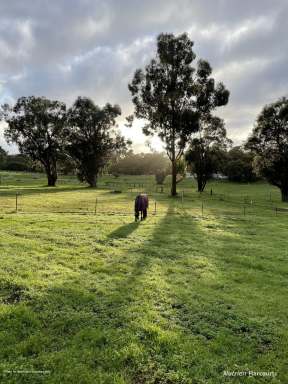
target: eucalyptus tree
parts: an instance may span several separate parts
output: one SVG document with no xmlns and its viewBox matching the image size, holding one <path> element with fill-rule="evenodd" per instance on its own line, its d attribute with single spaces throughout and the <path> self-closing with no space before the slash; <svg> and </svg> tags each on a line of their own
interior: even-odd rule
<svg viewBox="0 0 288 384">
<path fill-rule="evenodd" d="M 7 105 L 2 106 L 2 118 L 8 123 L 8 127 L 6 128 L 4 133 L 6 140 L 10 143 L 14 143 L 18 146 L 20 153 L 26 155 L 34 161 L 40 162 L 46 173 L 48 181 L 48 186 L 55 186 L 57 179 L 57 161 L 61 155 L 63 150 L 65 138 L 66 107 L 65 103 L 41 97 L 30 96 L 30 97 L 20 97 L 14 106 Z"/>
<path fill-rule="evenodd" d="M 203 192 L 208 180 L 214 175 L 212 174 L 222 170 L 224 154 L 227 148 L 232 142 L 227 137 L 224 121 L 216 116 L 209 116 L 205 120 L 201 119 L 199 121 L 199 130 L 191 139 L 189 148 L 185 155 L 185 159 L 189 165 L 192 172 L 196 177 L 197 182 L 198 192 Z"/>
<path fill-rule="evenodd" d="M 259 174 L 267 179 L 268 182 L 278 187 L 281 191 L 282 201 L 288 202 L 288 99 L 284 97 L 275 102 L 265 106 L 259 115 L 252 133 L 246 144 L 246 148 L 251 150 L 256 155 L 254 163 Z"/>
<path fill-rule="evenodd" d="M 171 34 L 160 34 L 157 39 L 157 54 L 144 69 L 137 69 L 131 82 L 128 86 L 131 93 L 134 106 L 134 114 L 128 117 L 128 122 L 131 126 L 134 118 L 144 119 L 146 123 L 143 129 L 144 135 L 158 135 L 163 142 L 168 156 L 171 162 L 172 183 L 171 190 L 171 196 L 177 195 L 177 163 L 183 156 L 186 147 L 191 135 L 199 130 L 199 119 L 210 115 L 215 108 L 227 104 L 230 95 L 222 83 L 216 84 L 213 78 L 211 78 L 212 69 L 207 61 L 200 60 L 193 66 L 196 56 L 193 50 L 194 44 L 186 34 L 175 36 Z"/>
<path fill-rule="evenodd" d="M 79 97 L 68 111 L 67 118 L 67 139 L 68 143 L 66 148 L 67 152 L 74 161 L 77 169 L 79 179 L 86 182 L 92 187 L 96 187 L 99 173 L 108 162 L 111 157 L 117 153 L 125 151 L 129 143 L 118 131 L 114 129 L 116 124 L 116 118 L 122 113 L 118 105 L 113 106 L 108 103 L 102 108 L 94 104 L 91 99 L 84 97 Z"/>
</svg>

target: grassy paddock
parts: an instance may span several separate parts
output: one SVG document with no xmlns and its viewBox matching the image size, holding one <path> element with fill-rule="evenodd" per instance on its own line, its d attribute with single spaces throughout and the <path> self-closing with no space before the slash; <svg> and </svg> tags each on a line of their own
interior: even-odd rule
<svg viewBox="0 0 288 384">
<path fill-rule="evenodd" d="M 206 193 L 199 196 L 191 179 L 179 184 L 179 192 L 184 191 L 184 197 L 168 198 L 168 183 L 164 193 L 156 193 L 153 178 L 130 177 L 114 179 L 101 178 L 97 191 L 84 187 L 72 178 L 63 178 L 57 188 L 46 188 L 44 175 L 12 174 L 2 173 L 0 191 L 0 249 L 1 255 L 0 278 L 0 365 L 1 383 L 52 383 L 163 384 L 282 383 L 287 381 L 287 311 L 288 306 L 287 227 L 288 217 L 285 213 L 274 215 L 273 206 L 283 207 L 278 191 L 263 182 L 249 185 L 215 182 L 208 184 Z M 137 190 L 146 189 L 150 195 L 150 207 L 148 221 L 133 223 L 133 200 Z M 278 374 L 275 378 L 239 377 L 223 377 L 223 371 L 273 371 Z M 15 213 L 15 192 L 19 193 L 18 212 Z M 112 193 L 119 189 L 123 193 Z"/>
<path fill-rule="evenodd" d="M 42 174 L 0 172 L 1 183 L 0 188 L 0 213 L 13 213 L 17 209 L 17 213 L 77 213 L 90 214 L 94 213 L 101 214 L 112 214 L 131 215 L 133 211 L 133 200 L 138 192 L 147 192 L 150 197 L 150 209 L 153 213 L 162 214 L 167 214 L 167 209 L 172 206 L 179 213 L 184 214 L 207 215 L 211 214 L 250 215 L 275 215 L 277 210 L 287 207 L 280 200 L 279 190 L 265 183 L 243 184 L 215 181 L 208 183 L 205 192 L 201 194 L 197 193 L 195 182 L 190 179 L 186 179 L 178 185 L 179 198 L 173 199 L 169 198 L 170 181 L 168 177 L 163 187 L 155 186 L 154 176 L 125 176 L 117 178 L 104 176 L 99 179 L 98 189 L 91 189 L 79 183 L 75 177 L 67 176 L 59 178 L 57 188 L 46 187 L 46 177 Z"/>
</svg>

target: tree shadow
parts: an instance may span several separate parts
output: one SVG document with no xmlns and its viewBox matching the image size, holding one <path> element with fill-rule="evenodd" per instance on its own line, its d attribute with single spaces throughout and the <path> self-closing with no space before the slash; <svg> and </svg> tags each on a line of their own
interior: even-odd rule
<svg viewBox="0 0 288 384">
<path fill-rule="evenodd" d="M 102 195 L 106 195 L 110 193 L 110 191 L 106 189 L 102 188 L 95 188 L 93 189 L 89 187 L 85 186 L 77 186 L 70 185 L 72 186 L 66 186 L 64 187 L 60 186 L 52 187 L 42 186 L 38 186 L 34 188 L 12 187 L 14 188 L 6 187 L 0 188 L 0 198 L 13 197 L 17 194 L 21 196 L 34 196 L 40 195 L 38 196 L 45 195 L 55 195 L 63 193 L 76 192 L 82 192 L 87 193 L 96 192 L 98 196 Z"/>
<path fill-rule="evenodd" d="M 0 197 L 6 197 L 13 196 L 17 193 L 21 195 L 27 195 L 50 194 L 50 193 L 54 194 L 66 192 L 81 191 L 89 191 L 87 190 L 89 189 L 84 186 L 72 186 L 64 187 L 60 186 L 52 187 L 48 187 L 47 185 L 44 185 L 40 186 L 35 186 L 35 188 L 26 188 L 22 186 L 16 187 L 18 186 L 9 187 L 11 186 L 0 188 Z"/>
<path fill-rule="evenodd" d="M 132 233 L 139 227 L 140 222 L 138 221 L 139 222 L 134 222 L 126 224 L 118 228 L 114 231 L 112 232 L 108 235 L 108 239 L 115 239 L 122 238 L 126 238 Z"/>
<path fill-rule="evenodd" d="M 191 217 L 176 216 L 176 209 L 169 204 L 167 215 L 157 221 L 154 231 L 141 242 L 141 233 L 139 233 L 139 244 L 128 243 L 127 239 L 138 227 L 141 232 L 150 222 L 125 224 L 107 235 L 106 239 L 120 239 L 116 242 L 107 242 L 103 251 L 109 255 L 107 264 L 97 269 L 98 253 L 94 259 L 87 255 L 77 268 L 78 275 L 50 288 L 40 297 L 36 297 L 23 309 L 20 302 L 9 314 L 4 314 L 1 318 L 2 325 L 12 328 L 7 332 L 15 335 L 16 345 L 15 359 L 28 362 L 38 369 L 51 369 L 51 382 L 115 382 L 118 374 L 128 378 L 131 383 L 159 382 L 186 383 L 191 376 L 200 382 L 208 375 L 214 383 L 222 382 L 223 366 L 244 361 L 239 351 L 245 352 L 244 360 L 257 358 L 257 349 L 262 348 L 261 353 L 269 352 L 269 340 L 274 338 L 274 334 L 259 323 L 251 321 L 248 316 L 235 309 L 230 297 L 230 274 L 226 274 L 226 280 L 215 270 L 223 264 L 221 247 L 225 244 L 221 237 L 218 245 L 212 242 L 219 236 L 216 224 L 205 224 Z M 113 253 L 119 246 L 123 238 L 123 253 Z M 1 361 L 7 360 L 9 349 L 5 347 Z M 207 256 L 206 247 L 214 249 L 215 255 Z M 230 358 L 224 350 L 235 351 Z"/>
</svg>

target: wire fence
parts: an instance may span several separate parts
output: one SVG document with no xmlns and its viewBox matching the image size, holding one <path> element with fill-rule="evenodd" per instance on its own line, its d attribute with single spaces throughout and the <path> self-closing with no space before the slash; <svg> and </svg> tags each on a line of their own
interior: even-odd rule
<svg viewBox="0 0 288 384">
<path fill-rule="evenodd" d="M 87 190 L 47 193 L 37 193 L 25 194 L 15 193 L 15 195 L 0 195 L 0 214 L 11 213 L 26 213 L 32 214 L 43 213 L 47 214 L 52 213 L 57 214 L 68 213 L 96 215 L 119 215 L 130 216 L 134 215 L 134 200 L 137 193 L 133 189 L 123 195 L 116 190 L 112 193 L 106 190 L 100 190 L 95 193 Z M 276 204 L 272 201 L 256 200 L 247 195 L 243 196 L 233 196 L 226 194 L 208 193 L 196 194 L 187 194 L 183 189 L 175 199 L 170 198 L 162 192 L 149 193 L 149 213 L 157 216 L 172 215 L 207 216 L 211 215 L 240 216 L 286 216 L 288 213 L 288 207 Z"/>
</svg>

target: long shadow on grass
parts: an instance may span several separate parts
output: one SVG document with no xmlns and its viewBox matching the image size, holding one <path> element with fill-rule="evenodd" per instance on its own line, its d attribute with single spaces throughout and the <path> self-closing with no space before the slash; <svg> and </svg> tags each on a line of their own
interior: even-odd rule
<svg viewBox="0 0 288 384">
<path fill-rule="evenodd" d="M 149 366 L 150 352 L 147 343 L 158 335 L 140 325 L 143 320 L 150 322 L 146 315 L 151 304 L 147 300 L 150 289 L 146 291 L 141 279 L 148 271 L 153 262 L 155 247 L 159 248 L 157 230 L 147 244 L 140 247 L 133 242 L 127 258 L 113 262 L 108 269 L 95 273 L 82 273 L 80 277 L 48 289 L 43 295 L 29 298 L 28 292 L 17 296 L 17 302 L 11 302 L 6 313 L 1 316 L 1 328 L 6 330 L 6 345 L 0 352 L 2 369 L 16 368 L 42 370 L 51 370 L 53 376 L 48 378 L 51 383 L 81 382 L 102 383 L 113 383 L 116 377 L 131 376 L 134 371 L 138 378 L 141 373 L 140 360 L 146 361 L 145 365 Z M 107 235 L 107 253 L 111 253 L 114 246 L 108 247 L 111 239 L 118 241 L 125 240 L 140 227 L 140 223 L 130 223 Z M 40 375 L 29 377 L 29 383 L 46 383 L 46 378 Z M 139 361 L 133 357 L 139 348 L 143 349 L 144 356 L 139 355 Z M 23 377 L 13 378 L 16 383 L 22 383 Z M 86 380 L 88 375 L 92 375 L 90 381 Z M 127 270 L 120 271 L 127 265 Z M 7 292 L 8 298 L 13 297 Z M 150 346 L 153 350 L 154 341 Z M 161 222 L 161 228 L 166 225 Z M 142 225 L 149 225 L 148 221 Z M 150 243 L 153 249 L 148 248 Z"/>
<path fill-rule="evenodd" d="M 14 361 L 29 364 L 38 369 L 51 369 L 50 383 L 62 382 L 109 383 L 123 382 L 127 383 L 190 383 L 192 377 L 196 382 L 223 383 L 223 369 L 236 364 L 253 363 L 253 368 L 257 367 L 257 357 L 263 358 L 267 353 L 271 355 L 274 335 L 270 328 L 252 319 L 237 309 L 236 297 L 228 297 L 225 285 L 234 283 L 229 280 L 229 272 L 224 281 L 221 260 L 212 255 L 220 254 L 224 239 L 217 244 L 217 232 L 206 232 L 194 218 L 176 215 L 173 208 L 169 208 L 166 216 L 157 222 L 154 232 L 142 240 L 141 235 L 151 224 L 149 220 L 136 226 L 132 223 L 123 226 L 108 235 L 106 251 L 109 261 L 103 269 L 91 269 L 97 260 L 82 260 L 80 277 L 49 289 L 44 295 L 21 304 L 21 297 L 8 314 L 3 315 L 1 319 L 3 329 L 7 328 L 8 344 L 0 354 L 0 360 L 5 364 L 10 353 Z M 121 248 L 121 240 L 126 248 L 123 254 L 113 254 L 115 249 Z M 129 244 L 129 238 L 133 233 L 133 238 Z"/>
<path fill-rule="evenodd" d="M 138 222 L 134 222 L 126 224 L 118 228 L 114 231 L 109 234 L 108 237 L 109 239 L 113 239 L 126 238 L 137 229 L 140 223 L 139 220 Z"/>
<path fill-rule="evenodd" d="M 18 186 L 7 186 L 7 190 L 6 187 L 0 190 L 0 199 L 3 195 L 3 197 L 15 196 L 16 193 L 23 195 L 47 194 L 53 193 L 54 194 L 65 192 L 80 191 L 85 191 L 89 190 L 88 187 L 82 186 L 70 186 L 66 187 L 58 186 L 54 187 L 40 186 L 36 186 L 33 188 L 26 188 L 22 186 L 16 187 Z"/>
</svg>

